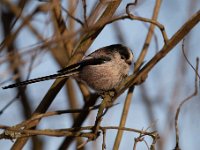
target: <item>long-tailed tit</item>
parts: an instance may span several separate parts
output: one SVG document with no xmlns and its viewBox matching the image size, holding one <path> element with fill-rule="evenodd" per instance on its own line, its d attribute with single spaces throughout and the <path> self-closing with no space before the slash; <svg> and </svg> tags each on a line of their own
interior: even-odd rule
<svg viewBox="0 0 200 150">
<path fill-rule="evenodd" d="M 120 44 L 114 44 L 116 45 L 112 45 L 101 48 L 95 51 L 87 56 L 81 61 L 75 64 L 73 64 L 61 70 L 56 74 L 51 75 L 43 77 L 32 79 L 21 82 L 3 87 L 3 89 L 11 88 L 25 85 L 33 83 L 52 79 L 69 77 L 71 76 L 78 80 L 85 82 L 88 85 L 95 90 L 100 92 L 104 91 L 108 91 L 114 89 L 127 75 L 131 64 L 133 60 L 133 54 L 131 50 L 125 46 L 124 46 Z"/>
</svg>

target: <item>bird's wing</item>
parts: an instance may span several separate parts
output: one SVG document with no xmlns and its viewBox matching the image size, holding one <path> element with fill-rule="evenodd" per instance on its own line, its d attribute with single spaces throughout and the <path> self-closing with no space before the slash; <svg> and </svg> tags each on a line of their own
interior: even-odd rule
<svg viewBox="0 0 200 150">
<path fill-rule="evenodd" d="M 70 73 L 76 71 L 74 72 L 78 71 L 85 66 L 92 65 L 99 65 L 111 60 L 111 58 L 107 56 L 102 57 L 102 56 L 98 58 L 91 57 L 87 57 L 83 60 L 75 64 L 73 64 L 63 69 L 58 71 L 58 73 L 64 73 L 62 72 Z"/>
</svg>

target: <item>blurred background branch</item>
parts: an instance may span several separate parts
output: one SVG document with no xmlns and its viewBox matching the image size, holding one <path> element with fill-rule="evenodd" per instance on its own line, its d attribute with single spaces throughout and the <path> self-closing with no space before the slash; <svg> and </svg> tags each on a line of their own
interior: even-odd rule
<svg viewBox="0 0 200 150">
<path fill-rule="evenodd" d="M 146 75 L 140 85 L 133 87 L 134 83 L 125 81 L 125 87 L 120 87 L 118 105 L 111 105 L 107 108 L 102 109 L 103 120 L 96 122 L 96 137 L 103 136 L 90 143 L 92 133 L 83 133 L 89 140 L 83 139 L 79 136 L 66 136 L 62 129 L 71 129 L 72 134 L 85 132 L 84 127 L 90 127 L 89 132 L 93 131 L 97 113 L 96 109 L 102 102 L 98 95 L 84 84 L 72 79 L 59 79 L 9 90 L 0 90 L 1 98 L 0 102 L 1 110 L 1 123 L 8 126 L 1 126 L 3 130 L 10 128 L 19 129 L 23 126 L 24 132 L 37 136 L 26 136 L 17 139 L 14 144 L 10 142 L 1 140 L 0 145 L 2 149 L 55 149 L 110 149 L 111 146 L 115 149 L 139 149 L 156 148 L 160 150 L 172 149 L 179 140 L 177 148 L 190 149 L 196 149 L 200 146 L 197 138 L 192 138 L 197 136 L 200 123 L 199 114 L 200 101 L 191 101 L 179 109 L 178 116 L 176 112 L 181 100 L 188 96 L 195 89 L 192 80 L 194 75 L 187 61 L 180 51 L 182 47 L 178 44 L 188 32 L 192 30 L 185 38 L 185 49 L 184 53 L 190 61 L 191 65 L 196 63 L 196 57 L 200 56 L 199 47 L 200 31 L 199 26 L 194 27 L 200 20 L 199 14 L 200 2 L 196 0 L 175 2 L 156 0 L 152 2 L 140 0 L 132 3 L 132 1 L 110 0 L 91 1 L 83 0 L 72 0 L 64 1 L 50 0 L 32 1 L 18 0 L 14 1 L 6 0 L 0 0 L 0 43 L 0 85 L 25 80 L 29 78 L 51 74 L 62 68 L 79 61 L 88 51 L 116 43 L 121 43 L 131 48 L 135 56 L 133 74 L 137 74 L 134 80 L 138 80 L 144 74 Z M 145 136 L 143 128 L 157 132 L 149 137 Z M 55 137 L 62 133 L 63 138 L 54 138 L 43 136 L 53 133 Z M 179 129 L 178 141 L 174 141 L 175 127 Z M 139 135 L 130 134 L 135 128 L 140 129 Z M 199 99 L 199 93 L 191 99 Z M 128 93 L 121 94 L 129 87 Z M 192 20 L 192 15 L 196 14 L 196 19 Z M 176 125 L 174 126 L 174 118 L 176 114 L 176 119 Z M 198 67 L 195 74 L 199 74 Z M 54 110 L 66 110 L 58 112 Z M 48 132 L 42 129 L 49 129 Z M 188 20 L 189 24 L 184 24 Z M 30 137 L 31 141 L 27 142 Z M 161 62 L 157 63 L 161 58 Z M 165 56 L 170 51 L 172 52 Z"/>
</svg>

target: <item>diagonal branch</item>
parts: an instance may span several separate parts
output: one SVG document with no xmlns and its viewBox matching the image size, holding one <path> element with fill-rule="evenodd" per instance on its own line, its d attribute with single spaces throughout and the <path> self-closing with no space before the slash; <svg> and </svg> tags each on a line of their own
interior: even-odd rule
<svg viewBox="0 0 200 150">
<path fill-rule="evenodd" d="M 115 99 L 116 98 L 128 88 L 134 85 L 142 83 L 147 78 L 148 74 L 158 62 L 166 56 L 181 40 L 192 30 L 194 26 L 198 24 L 200 20 L 200 10 L 194 14 L 177 32 L 173 35 L 171 39 L 168 40 L 167 44 L 165 44 L 161 50 L 143 67 L 140 71 L 126 78 L 127 79 L 116 88 L 117 94 L 115 95 Z"/>
</svg>

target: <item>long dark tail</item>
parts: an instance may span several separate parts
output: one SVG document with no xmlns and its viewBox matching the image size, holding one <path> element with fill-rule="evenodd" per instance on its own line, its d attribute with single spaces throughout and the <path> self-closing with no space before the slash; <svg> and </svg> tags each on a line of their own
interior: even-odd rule
<svg viewBox="0 0 200 150">
<path fill-rule="evenodd" d="M 68 73 L 70 74 L 64 73 L 60 73 L 51 75 L 38 78 L 28 80 L 13 84 L 3 87 L 1 88 L 5 89 L 12 88 L 20 86 L 24 86 L 25 85 L 34 83 L 42 81 L 49 80 L 53 79 L 60 78 L 68 77 L 74 74 L 76 74 L 76 72 L 72 73 Z"/>
</svg>

